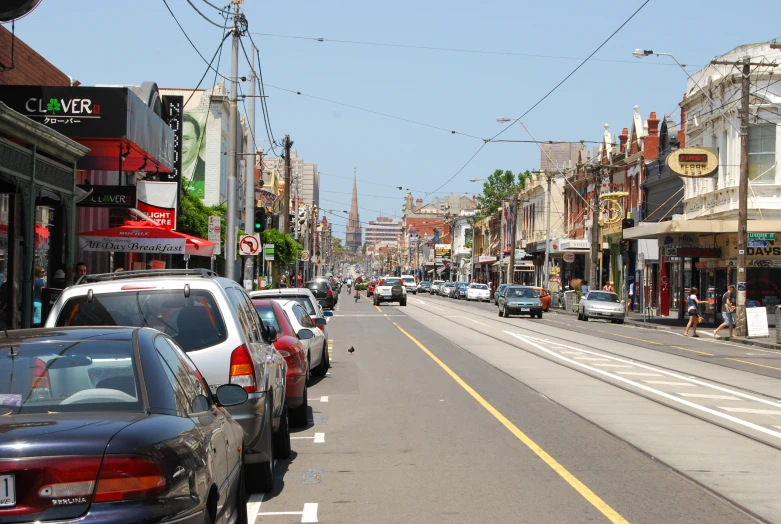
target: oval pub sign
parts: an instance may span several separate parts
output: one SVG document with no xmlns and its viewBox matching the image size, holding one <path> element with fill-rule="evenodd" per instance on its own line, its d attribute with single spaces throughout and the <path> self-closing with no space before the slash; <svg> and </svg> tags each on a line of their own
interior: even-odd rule
<svg viewBox="0 0 781 524">
<path fill-rule="evenodd" d="M 717 171 L 719 161 L 717 148 L 684 148 L 671 152 L 668 156 L 666 162 L 669 169 L 676 174 L 682 177 L 697 178 L 709 176 L 713 174 Z"/>
</svg>

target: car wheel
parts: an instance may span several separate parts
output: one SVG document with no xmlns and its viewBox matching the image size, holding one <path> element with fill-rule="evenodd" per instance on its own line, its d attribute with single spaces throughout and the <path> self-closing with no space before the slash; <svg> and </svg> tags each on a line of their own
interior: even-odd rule
<svg viewBox="0 0 781 524">
<path fill-rule="evenodd" d="M 406 300 L 402 300 L 401 302 L 400 300 L 400 306 L 405 306 L 407 305 L 407 301 Z"/>
<path fill-rule="evenodd" d="M 312 374 L 317 377 L 321 377 L 325 376 L 329 367 L 329 364 L 327 348 L 327 342 L 324 342 L 323 351 L 323 355 L 321 358 L 320 364 L 312 371 Z"/>
<path fill-rule="evenodd" d="M 311 361 L 311 357 L 308 352 L 307 355 L 307 366 L 305 378 L 305 383 L 306 387 L 308 387 L 312 385 L 312 380 Z"/>
<path fill-rule="evenodd" d="M 538 319 L 542 319 L 543 317 L 543 313 L 542 311 L 538 313 L 537 316 Z"/>
<path fill-rule="evenodd" d="M 506 304 L 503 308 L 503 317 L 505 318 L 509 318 L 509 313 L 507 309 Z"/>
<path fill-rule="evenodd" d="M 288 419 L 290 424 L 294 427 L 306 427 L 308 424 L 308 388 L 305 386 L 303 393 L 303 401 L 301 405 L 292 409 L 288 409 Z"/>
<path fill-rule="evenodd" d="M 290 435 L 290 430 L 288 422 L 288 411 L 286 407 L 283 407 L 278 430 L 273 434 L 274 442 L 274 458 L 279 459 L 287 459 L 290 455 L 291 450 Z"/>
<path fill-rule="evenodd" d="M 622 326 L 625 322 L 625 320 L 623 319 L 621 319 L 617 321 L 618 324 L 622 324 Z"/>
<path fill-rule="evenodd" d="M 587 322 L 589 319 L 585 312 L 585 309 L 582 316 L 582 320 Z"/>
<path fill-rule="evenodd" d="M 265 493 L 271 491 L 274 485 L 273 464 L 273 457 L 269 461 L 261 463 L 245 465 L 245 483 L 247 491 L 251 493 Z M 269 458 L 274 456 L 274 440 L 271 434 L 272 422 L 271 418 L 273 406 L 269 401 L 270 396 L 267 397 L 265 414 L 267 431 L 265 437 L 267 443 L 266 450 L 266 454 Z"/>
<path fill-rule="evenodd" d="M 582 321 L 582 315 L 580 311 L 578 311 L 577 316 L 577 320 Z"/>
<path fill-rule="evenodd" d="M 502 317 L 503 316 L 502 311 L 500 308 L 498 311 L 498 316 Z"/>
</svg>

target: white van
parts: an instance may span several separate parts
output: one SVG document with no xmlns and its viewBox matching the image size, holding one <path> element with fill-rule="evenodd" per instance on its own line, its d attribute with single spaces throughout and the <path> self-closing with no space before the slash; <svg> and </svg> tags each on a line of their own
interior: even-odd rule
<svg viewBox="0 0 781 524">
<path fill-rule="evenodd" d="M 417 285 L 415 277 L 412 275 L 401 275 L 401 279 L 405 288 L 408 293 L 417 294 Z"/>
</svg>

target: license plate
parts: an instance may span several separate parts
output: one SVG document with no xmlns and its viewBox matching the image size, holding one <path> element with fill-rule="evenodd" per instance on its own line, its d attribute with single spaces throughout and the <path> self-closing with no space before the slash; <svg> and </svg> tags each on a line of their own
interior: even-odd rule
<svg viewBox="0 0 781 524">
<path fill-rule="evenodd" d="M 16 506 L 15 489 L 15 480 L 14 475 L 0 475 L 0 507 Z"/>
<path fill-rule="evenodd" d="M 530 308 L 520 308 L 520 311 L 523 312 L 529 312 L 530 310 Z"/>
</svg>

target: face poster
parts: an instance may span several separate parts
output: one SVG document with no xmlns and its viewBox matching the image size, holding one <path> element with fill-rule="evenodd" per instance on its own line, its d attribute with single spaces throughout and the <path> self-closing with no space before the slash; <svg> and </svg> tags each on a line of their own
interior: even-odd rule
<svg viewBox="0 0 781 524">
<path fill-rule="evenodd" d="M 205 191 L 205 162 L 203 158 L 206 144 L 205 135 L 206 130 L 205 125 L 207 113 L 185 112 L 183 118 L 182 143 L 182 164 L 183 184 L 190 193 L 200 199 L 204 199 Z"/>
</svg>

